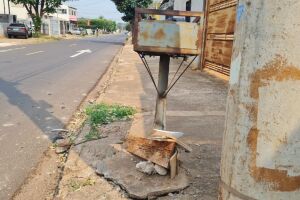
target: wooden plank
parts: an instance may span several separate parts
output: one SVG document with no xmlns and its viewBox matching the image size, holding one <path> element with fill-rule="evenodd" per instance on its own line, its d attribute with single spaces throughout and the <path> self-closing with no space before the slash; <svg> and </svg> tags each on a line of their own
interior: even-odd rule
<svg viewBox="0 0 300 200">
<path fill-rule="evenodd" d="M 234 39 L 234 35 L 232 34 L 207 34 L 207 39 L 210 40 L 226 40 L 233 41 Z"/>
<path fill-rule="evenodd" d="M 178 152 L 176 151 L 172 157 L 170 159 L 170 177 L 171 179 L 175 178 L 178 173 Z"/>
<path fill-rule="evenodd" d="M 224 74 L 229 75 L 230 69 L 233 46 L 237 6 L 238 0 L 208 0 L 208 5 L 205 11 L 206 21 L 205 40 L 203 54 L 203 58 L 201 63 L 204 68 L 208 68 L 213 70 Z"/>
<path fill-rule="evenodd" d="M 167 131 L 157 130 L 159 129 L 154 129 L 152 134 L 149 139 L 151 139 L 161 141 L 173 141 L 184 149 L 188 152 L 192 152 L 192 149 L 186 144 L 177 137 L 171 134 L 173 133 L 175 134 L 176 132 Z M 172 140 L 167 140 L 170 139 Z"/>
<path fill-rule="evenodd" d="M 212 63 L 208 61 L 205 61 L 205 68 L 212 70 L 218 73 L 224 74 L 228 76 L 229 76 L 230 72 L 230 68 L 229 66 L 219 65 L 221 64 Z"/>
<path fill-rule="evenodd" d="M 226 8 L 235 6 L 235 8 L 238 2 L 238 0 L 228 0 L 230 1 L 226 1 L 222 3 L 213 5 L 209 7 L 209 12 L 213 12 L 219 10 L 226 9 Z"/>
<path fill-rule="evenodd" d="M 146 160 L 150 161 L 156 164 L 166 168 L 168 169 L 169 167 L 169 162 L 175 151 L 176 144 L 175 142 L 161 141 L 154 141 L 149 139 L 143 138 L 131 137 L 127 139 L 126 143 L 126 147 L 127 151 Z"/>
<path fill-rule="evenodd" d="M 217 34 L 215 33 L 228 34 L 233 34 L 234 32 L 235 27 L 236 7 L 230 7 L 228 8 L 210 13 L 208 17 L 207 34 L 212 33 Z"/>
<path fill-rule="evenodd" d="M 209 6 L 210 6 L 224 2 L 228 1 L 226 0 L 210 0 L 209 2 Z"/>
<path fill-rule="evenodd" d="M 233 45 L 233 41 L 229 41 L 211 40 L 207 40 L 206 43 L 206 47 L 204 57 L 205 55 L 205 60 L 207 60 L 216 63 L 228 66 L 230 66 L 231 62 L 232 51 Z"/>
</svg>

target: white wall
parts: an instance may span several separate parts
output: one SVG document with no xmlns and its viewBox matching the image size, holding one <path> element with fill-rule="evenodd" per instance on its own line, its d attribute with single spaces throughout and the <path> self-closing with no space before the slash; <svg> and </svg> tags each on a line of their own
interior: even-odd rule
<svg viewBox="0 0 300 200">
<path fill-rule="evenodd" d="M 178 10 L 185 11 L 186 9 L 186 2 L 189 0 L 175 0 L 174 6 L 174 10 Z M 192 9 L 190 10 L 195 11 L 203 11 L 203 1 L 205 0 L 192 0 Z"/>
<path fill-rule="evenodd" d="M 52 17 L 58 18 L 63 21 L 69 21 L 69 16 L 68 11 L 69 13 L 69 7 L 66 5 L 62 5 L 57 9 L 65 9 L 66 11 L 66 13 L 65 14 L 59 13 L 55 13 L 48 15 L 50 16 L 54 16 Z"/>
<path fill-rule="evenodd" d="M 10 3 L 10 13 L 11 15 L 15 15 L 17 16 L 17 20 L 24 21 L 28 21 L 26 20 L 30 19 L 29 15 L 28 15 L 26 10 L 22 5 L 18 5 L 14 4 L 11 2 Z M 0 14 L 4 14 L 4 9 L 3 0 L 1 0 L 0 1 Z M 9 12 L 8 3 L 7 5 L 7 0 L 4 0 L 5 1 L 5 14 L 8 14 Z"/>
<path fill-rule="evenodd" d="M 204 0 L 192 0 L 192 6 L 191 10 L 194 11 L 204 11 L 204 7 L 203 3 L 204 5 Z"/>
<path fill-rule="evenodd" d="M 31 20 L 30 16 L 29 16 L 27 11 L 22 5 L 18 5 L 11 3 L 10 2 L 11 11 L 11 15 L 16 15 L 17 17 L 17 21 L 29 21 Z"/>
</svg>

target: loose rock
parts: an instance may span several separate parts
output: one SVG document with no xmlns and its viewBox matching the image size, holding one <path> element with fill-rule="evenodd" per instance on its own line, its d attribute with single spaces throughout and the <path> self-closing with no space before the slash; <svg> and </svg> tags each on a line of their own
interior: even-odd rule
<svg viewBox="0 0 300 200">
<path fill-rule="evenodd" d="M 136 166 L 137 170 L 143 173 L 150 175 L 154 174 L 155 170 L 154 165 L 152 162 L 144 161 L 142 162 L 140 162 L 136 164 Z"/>
<path fill-rule="evenodd" d="M 165 170 L 165 168 L 158 165 L 155 165 L 154 168 L 157 173 L 158 174 L 162 176 L 163 176 L 167 175 L 168 172 L 166 168 Z"/>
<path fill-rule="evenodd" d="M 61 154 L 66 152 L 68 149 L 68 147 L 56 147 L 55 151 L 57 154 Z"/>
<path fill-rule="evenodd" d="M 59 139 L 57 140 L 56 141 L 56 145 L 59 147 L 70 147 L 72 145 L 72 141 L 71 143 L 70 139 Z"/>
</svg>

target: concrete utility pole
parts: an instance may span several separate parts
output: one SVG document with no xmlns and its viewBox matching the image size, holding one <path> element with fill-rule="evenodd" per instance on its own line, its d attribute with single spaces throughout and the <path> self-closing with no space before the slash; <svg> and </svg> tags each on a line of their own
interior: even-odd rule
<svg viewBox="0 0 300 200">
<path fill-rule="evenodd" d="M 300 200 L 300 194 L 300 62 L 300 0 L 240 0 L 237 15 L 237 29 L 235 35 L 235 40 L 228 100 L 226 126 L 224 136 L 224 140 L 221 171 L 220 200 Z"/>
</svg>

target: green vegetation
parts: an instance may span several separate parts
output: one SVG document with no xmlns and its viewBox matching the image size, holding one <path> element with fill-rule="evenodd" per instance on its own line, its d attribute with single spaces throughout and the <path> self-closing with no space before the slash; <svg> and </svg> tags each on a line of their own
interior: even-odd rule
<svg viewBox="0 0 300 200">
<path fill-rule="evenodd" d="M 94 127 L 101 125 L 110 123 L 115 121 L 127 119 L 129 118 L 136 113 L 135 109 L 131 107 L 118 105 L 110 105 L 103 103 L 102 103 L 90 106 L 86 109 L 86 113 L 88 117 L 89 122 L 93 128 Z"/>
<path fill-rule="evenodd" d="M 115 4 L 119 12 L 123 13 L 125 15 L 121 18 L 125 21 L 128 22 L 133 23 L 135 12 L 135 8 L 138 7 L 143 8 L 147 8 L 151 3 L 152 5 L 152 0 L 112 0 Z"/>
<path fill-rule="evenodd" d="M 88 186 L 92 186 L 95 185 L 96 181 L 90 178 L 88 178 L 84 180 L 76 180 L 72 179 L 69 184 L 69 187 L 72 192 L 78 191 L 79 190 L 84 187 Z"/>
<path fill-rule="evenodd" d="M 89 28 L 95 29 L 97 28 L 101 30 L 103 30 L 107 32 L 113 32 L 117 30 L 117 25 L 115 21 L 109 20 L 104 18 L 104 17 L 100 17 L 96 19 L 86 19 L 82 18 L 78 20 L 78 26 L 86 29 Z"/>
<path fill-rule="evenodd" d="M 44 14 L 51 13 L 55 13 L 57 8 L 63 3 L 61 2 L 65 2 L 67 0 L 10 0 L 12 3 L 19 4 L 23 5 L 26 9 L 28 13 L 32 19 L 35 29 L 35 36 L 39 36 L 40 35 L 42 20 L 42 16 L 43 18 Z"/>
<path fill-rule="evenodd" d="M 88 117 L 88 121 L 91 127 L 91 128 L 90 132 L 86 135 L 85 134 L 85 138 L 87 141 L 100 139 L 102 137 L 101 136 L 97 129 L 100 125 L 108 124 L 114 122 L 114 121 L 130 119 L 129 118 L 136 113 L 135 109 L 131 107 L 118 105 L 110 105 L 103 103 L 99 103 L 101 104 L 92 105 L 86 108 L 86 113 Z"/>
<path fill-rule="evenodd" d="M 87 141 L 96 140 L 101 138 L 101 136 L 95 127 L 92 126 L 92 127 L 89 133 L 85 135 L 85 140 Z"/>
</svg>

